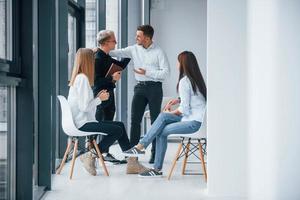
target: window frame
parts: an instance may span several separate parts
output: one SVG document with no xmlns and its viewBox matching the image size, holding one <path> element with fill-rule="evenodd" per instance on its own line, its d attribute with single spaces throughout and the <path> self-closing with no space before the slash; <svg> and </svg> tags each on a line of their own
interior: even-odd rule
<svg viewBox="0 0 300 200">
<path fill-rule="evenodd" d="M 84 10 L 85 8 L 80 5 L 80 2 L 76 2 L 73 0 L 68 0 L 68 14 L 75 18 L 76 22 L 76 39 L 75 54 L 79 48 L 85 46 L 85 10 Z M 70 49 L 69 48 L 69 43 L 68 46 L 68 54 Z M 68 71 L 68 77 L 71 76 L 69 73 Z M 69 63 L 68 64 L 69 66 Z"/>
<path fill-rule="evenodd" d="M 6 41 L 9 45 L 8 50 L 9 48 L 8 54 L 6 59 L 0 58 L 0 71 L 8 76 L 17 77 L 19 77 L 21 72 L 20 58 L 20 54 L 18 50 L 19 48 L 19 21 L 17 13 L 19 12 L 19 5 L 16 0 L 9 0 L 11 1 L 7 1 L 9 6 L 8 5 L 9 10 L 5 13 L 11 13 L 6 26 L 9 27 L 9 31 L 7 31 L 7 36 Z"/>
<path fill-rule="evenodd" d="M 97 25 L 98 17 L 98 11 L 97 7 L 99 2 L 99 0 L 93 0 L 95 4 L 95 16 L 88 16 L 88 15 L 92 14 L 88 12 L 88 5 L 87 7 L 88 2 L 86 0 L 85 3 L 85 32 L 86 36 L 85 41 L 85 47 L 88 48 L 93 48 L 97 46 L 96 37 L 98 30 Z M 90 41 L 88 39 L 89 33 L 91 32 L 93 31 L 94 38 L 95 38 L 93 42 L 92 40 L 93 45 L 92 46 L 88 46 L 88 45 Z M 89 23 L 94 20 L 89 20 L 92 18 L 96 19 L 95 20 L 95 24 Z"/>
<path fill-rule="evenodd" d="M 15 85 L 11 85 L 0 83 L 0 87 L 5 87 L 7 92 L 6 101 L 7 101 L 6 108 L 7 115 L 6 119 L 7 123 L 6 138 L 6 150 L 7 152 L 6 157 L 7 155 L 6 164 L 6 191 L 7 191 L 6 195 L 7 199 L 15 199 L 16 189 L 16 113 L 16 87 Z"/>
</svg>

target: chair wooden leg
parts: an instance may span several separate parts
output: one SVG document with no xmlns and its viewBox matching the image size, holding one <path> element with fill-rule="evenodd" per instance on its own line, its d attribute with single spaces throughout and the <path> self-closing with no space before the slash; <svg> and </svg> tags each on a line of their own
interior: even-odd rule
<svg viewBox="0 0 300 200">
<path fill-rule="evenodd" d="M 199 140 L 199 149 L 200 156 L 202 167 L 203 172 L 204 174 L 205 180 L 207 183 L 207 174 L 204 158 L 202 146 Z"/>
<path fill-rule="evenodd" d="M 173 163 L 168 176 L 168 180 L 170 180 L 172 174 L 178 158 L 180 154 L 182 147 L 182 142 L 181 144 L 180 142 L 179 147 L 176 154 L 175 159 L 174 158 Z"/>
<path fill-rule="evenodd" d="M 78 146 L 78 139 L 75 139 L 75 142 L 73 152 L 73 156 L 71 164 L 71 166 L 70 179 L 72 179 L 74 167 L 75 163 L 77 150 Z"/>
<path fill-rule="evenodd" d="M 188 156 L 190 149 L 190 140 L 189 138 L 187 145 L 186 146 L 185 157 L 183 163 L 182 171 L 182 175 L 184 175 L 185 174 L 186 166 L 188 158 Z"/>
<path fill-rule="evenodd" d="M 63 159 L 56 173 L 56 174 L 60 174 L 63 168 L 66 161 L 66 160 L 71 148 L 72 141 L 69 137 L 67 147 L 65 152 L 64 155 Z"/>
<path fill-rule="evenodd" d="M 108 171 L 104 162 L 104 160 L 102 156 L 102 154 L 99 149 L 98 145 L 95 140 L 93 140 L 93 144 L 96 150 L 97 154 L 99 158 L 98 160 L 100 165 L 102 165 L 104 172 L 106 176 L 110 176 L 109 175 Z"/>
</svg>

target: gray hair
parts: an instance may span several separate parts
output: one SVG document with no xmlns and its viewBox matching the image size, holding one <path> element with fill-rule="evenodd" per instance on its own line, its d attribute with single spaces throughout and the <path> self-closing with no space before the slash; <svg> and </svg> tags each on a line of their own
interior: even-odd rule
<svg viewBox="0 0 300 200">
<path fill-rule="evenodd" d="M 114 32 L 110 30 L 101 30 L 97 35 L 97 44 L 99 45 L 103 44 L 114 35 Z"/>
</svg>

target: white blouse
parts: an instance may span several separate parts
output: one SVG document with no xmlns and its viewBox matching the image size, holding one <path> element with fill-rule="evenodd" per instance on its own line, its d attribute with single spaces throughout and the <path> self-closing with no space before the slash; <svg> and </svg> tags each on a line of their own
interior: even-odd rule
<svg viewBox="0 0 300 200">
<path fill-rule="evenodd" d="M 194 93 L 192 87 L 191 83 L 188 77 L 184 76 L 180 81 L 178 90 L 181 101 L 178 110 L 182 113 L 183 117 L 181 121 L 190 121 L 195 120 L 201 122 L 203 121 L 204 114 L 205 114 L 206 105 L 206 101 L 204 97 L 200 92 Z"/>
<path fill-rule="evenodd" d="M 93 92 L 91 87 L 89 83 L 88 77 L 84 74 L 83 75 L 82 73 L 77 75 L 72 86 L 70 86 L 68 98 L 68 102 L 71 109 L 72 114 L 74 122 L 77 128 L 78 128 L 82 127 L 85 123 L 90 122 L 97 122 L 96 118 L 95 117 L 96 109 L 97 105 L 101 104 L 101 101 L 99 97 L 94 98 Z"/>
</svg>

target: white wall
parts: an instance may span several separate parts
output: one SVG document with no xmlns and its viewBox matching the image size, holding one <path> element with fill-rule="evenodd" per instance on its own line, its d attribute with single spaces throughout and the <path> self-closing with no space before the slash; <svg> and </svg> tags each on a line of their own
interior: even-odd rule
<svg viewBox="0 0 300 200">
<path fill-rule="evenodd" d="M 171 73 L 167 80 L 164 82 L 163 87 L 164 96 L 177 96 L 176 85 L 178 78 L 178 71 L 176 67 L 178 53 L 187 50 L 191 51 L 196 55 L 200 68 L 206 81 L 206 24 L 207 20 L 206 15 L 206 0 L 184 0 L 186 1 L 178 0 L 152 0 L 151 4 L 152 6 L 150 12 L 150 24 L 155 28 L 154 40 L 166 53 L 170 63 Z"/>
<path fill-rule="evenodd" d="M 208 73 L 208 195 L 231 199 L 241 199 L 246 198 L 258 200 L 300 199 L 300 136 L 299 132 L 300 128 L 300 92 L 299 88 L 300 82 L 300 39 L 299 35 L 300 29 L 300 1 L 294 0 L 289 1 L 279 0 L 216 0 L 208 2 L 208 59 L 207 63 Z"/>
<path fill-rule="evenodd" d="M 258 0 L 251 0 L 248 6 L 249 19 L 248 23 L 249 53 L 249 123 L 250 127 L 249 132 L 249 196 L 254 200 L 261 199 L 265 200 L 300 199 L 300 158 L 299 154 L 300 150 L 300 125 L 299 121 L 300 117 L 300 86 L 300 39 L 299 35 L 300 29 L 300 1 L 294 0 L 289 1 L 279 0 L 275 1 L 269 0 L 262 1 Z"/>
<path fill-rule="evenodd" d="M 279 9 L 278 23 L 276 31 L 278 31 L 278 38 L 279 38 L 277 47 L 279 51 L 277 54 L 278 56 L 277 72 L 278 76 L 274 77 L 278 84 L 274 87 L 278 90 L 277 94 L 278 102 L 277 106 L 278 112 L 278 126 L 275 146 L 277 150 L 277 157 L 273 159 L 276 164 L 276 180 L 277 184 L 274 191 L 278 199 L 288 198 L 289 199 L 300 199 L 300 158 L 299 154 L 300 150 L 300 125 L 299 121 L 300 117 L 300 65 L 300 39 L 299 35 L 300 31 L 300 0 L 292 0 L 288 1 L 280 0 L 277 5 Z"/>
<path fill-rule="evenodd" d="M 277 35 L 276 26 L 277 20 L 276 8 L 274 2 L 268 1 L 261 1 L 261 3 L 253 1 L 248 3 L 249 16 L 248 23 L 249 31 L 248 35 L 249 63 L 249 108 L 249 144 L 252 149 L 249 153 L 249 194 L 254 199 L 258 198 L 275 199 L 275 194 L 271 191 L 274 191 L 276 182 L 276 164 L 273 159 L 277 157 L 276 152 L 275 141 L 273 137 L 277 133 L 276 127 L 278 116 L 278 110 L 276 109 L 277 99 L 276 100 L 277 92 L 276 84 L 277 71 L 275 70 L 276 64 L 277 48 L 276 50 Z"/>
<path fill-rule="evenodd" d="M 215 0 L 213 1 L 208 1 L 208 32 L 207 43 L 208 95 L 208 115 L 207 113 L 208 122 L 208 192 L 210 196 L 222 197 L 226 196 L 239 199 L 246 196 L 247 184 L 246 172 L 247 166 L 247 114 L 246 107 L 247 103 L 246 90 L 247 85 L 246 80 L 247 71 L 246 52 L 246 0 Z"/>
</svg>

